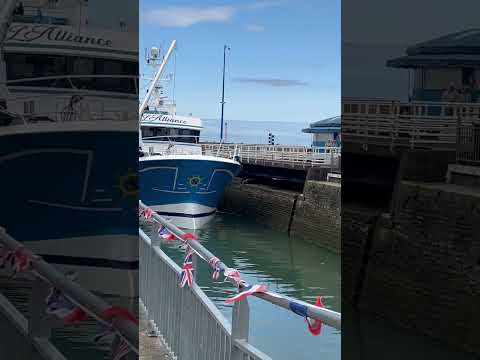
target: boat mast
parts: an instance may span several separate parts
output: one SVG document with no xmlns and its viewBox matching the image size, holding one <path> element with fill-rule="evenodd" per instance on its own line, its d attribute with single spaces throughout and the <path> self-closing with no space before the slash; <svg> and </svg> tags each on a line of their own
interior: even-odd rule
<svg viewBox="0 0 480 360">
<path fill-rule="evenodd" d="M 141 120 L 147 104 L 153 91 L 156 84 L 159 80 L 168 61 L 168 60 L 176 46 L 176 40 L 173 40 L 155 76 L 148 89 L 144 99 L 140 105 L 139 112 L 139 145 L 141 149 L 143 144 L 142 138 L 141 131 Z"/>
</svg>

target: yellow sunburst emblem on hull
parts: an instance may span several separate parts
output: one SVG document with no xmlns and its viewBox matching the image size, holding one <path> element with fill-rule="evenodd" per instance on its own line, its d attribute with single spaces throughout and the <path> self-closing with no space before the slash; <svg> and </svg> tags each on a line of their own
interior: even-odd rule
<svg viewBox="0 0 480 360">
<path fill-rule="evenodd" d="M 120 191 L 122 193 L 122 197 L 132 196 L 136 196 L 138 193 L 138 174 L 129 169 L 127 173 L 128 174 L 123 175 L 119 177 L 118 185 L 116 186 Z"/>
<path fill-rule="evenodd" d="M 198 187 L 202 182 L 202 178 L 198 176 L 193 176 L 188 178 L 188 182 L 191 188 L 192 187 Z"/>
</svg>

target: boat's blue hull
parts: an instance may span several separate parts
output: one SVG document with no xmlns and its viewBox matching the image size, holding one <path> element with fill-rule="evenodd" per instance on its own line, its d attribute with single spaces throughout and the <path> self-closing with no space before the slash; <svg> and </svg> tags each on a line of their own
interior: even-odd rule
<svg viewBox="0 0 480 360">
<path fill-rule="evenodd" d="M 49 262 L 60 266 L 62 270 L 78 271 L 82 283 L 89 289 L 112 293 L 134 295 L 136 285 L 132 281 L 138 268 L 138 183 L 138 164 L 137 145 L 138 133 L 134 131 L 115 131 L 105 125 L 103 131 L 87 131 L 87 126 L 81 131 L 69 131 L 67 125 L 55 124 L 56 128 L 51 131 L 25 129 L 17 133 L 7 128 L 0 135 L 0 225 L 10 234 Z M 101 282 L 101 277 L 108 280 Z"/>
<path fill-rule="evenodd" d="M 37 133 L 2 136 L 0 143 L 0 198 L 2 202 L 0 213 L 0 224 L 6 228 L 8 232 L 21 241 L 37 240 L 81 236 L 123 234 L 138 234 L 137 220 L 134 216 L 137 198 L 135 179 L 138 163 L 136 149 L 136 134 L 132 132 L 101 132 L 67 132 Z"/>
<path fill-rule="evenodd" d="M 220 158 L 197 156 L 191 157 L 187 156 L 155 157 L 140 159 L 140 199 L 147 205 L 151 207 L 160 214 L 172 219 L 178 226 L 186 228 L 199 228 L 209 221 L 215 213 L 219 199 L 225 188 L 240 171 L 241 165 L 237 162 Z"/>
</svg>

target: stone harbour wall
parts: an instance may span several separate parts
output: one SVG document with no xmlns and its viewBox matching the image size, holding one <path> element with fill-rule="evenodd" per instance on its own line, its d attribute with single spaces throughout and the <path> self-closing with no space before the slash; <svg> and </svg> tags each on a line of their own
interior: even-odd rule
<svg viewBox="0 0 480 360">
<path fill-rule="evenodd" d="M 306 181 L 303 194 L 298 196 L 295 208 L 290 229 L 290 236 L 299 237 L 307 241 L 329 249 L 340 254 L 341 200 L 341 185 L 337 183 L 322 182 L 316 181 Z"/>
<path fill-rule="evenodd" d="M 298 193 L 291 191 L 278 190 L 266 185 L 250 184 L 243 184 L 238 181 L 234 181 L 226 190 L 221 199 L 219 205 L 219 210 L 231 212 L 252 218 L 257 222 L 268 226 L 276 230 L 284 232 L 288 232 L 291 218 L 293 210 Z"/>
<path fill-rule="evenodd" d="M 310 180 L 306 181 L 303 194 L 293 191 L 280 189 L 265 185 L 241 183 L 237 178 L 226 190 L 219 204 L 220 210 L 248 216 L 257 222 L 279 231 L 286 232 L 293 236 L 340 253 L 340 214 L 341 188 L 340 184 L 322 182 Z"/>
<path fill-rule="evenodd" d="M 346 288 L 345 299 L 353 301 L 360 311 L 371 313 L 404 327 L 440 340 L 464 351 L 480 354 L 480 343 L 476 335 L 480 330 L 480 258 L 480 192 L 449 184 L 430 184 L 406 181 L 401 181 L 398 187 L 393 213 L 375 217 L 374 228 L 365 241 L 365 231 L 360 231 L 362 219 L 357 231 L 352 222 L 351 235 L 344 237 L 342 254 L 352 254 L 348 258 L 342 257 L 342 265 L 350 263 L 351 275 L 346 277 L 345 267 L 342 272 L 342 293 Z M 371 226 L 372 220 L 365 217 L 363 227 Z M 360 267 L 352 259 L 355 257 L 363 259 Z M 360 291 L 354 296 L 348 296 L 352 288 Z M 349 288 L 345 287 L 353 277 Z M 344 208 L 343 217 L 345 222 L 346 213 Z"/>
</svg>

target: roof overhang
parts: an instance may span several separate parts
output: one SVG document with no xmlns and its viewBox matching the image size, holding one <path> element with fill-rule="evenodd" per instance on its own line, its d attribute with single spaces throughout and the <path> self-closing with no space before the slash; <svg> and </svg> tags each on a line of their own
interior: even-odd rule
<svg viewBox="0 0 480 360">
<path fill-rule="evenodd" d="M 386 65 L 389 67 L 398 68 L 417 68 L 430 67 L 428 68 L 437 67 L 480 67 L 480 54 L 455 54 L 433 55 L 427 55 L 409 55 L 388 60 Z"/>
</svg>

